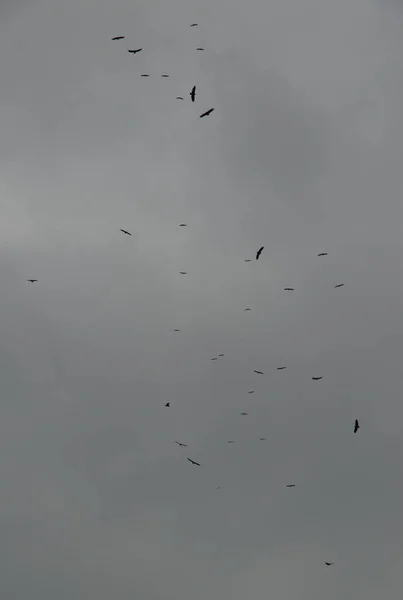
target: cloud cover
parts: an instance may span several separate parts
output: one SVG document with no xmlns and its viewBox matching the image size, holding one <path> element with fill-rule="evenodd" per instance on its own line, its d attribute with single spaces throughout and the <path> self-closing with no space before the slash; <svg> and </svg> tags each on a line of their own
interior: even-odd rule
<svg viewBox="0 0 403 600">
<path fill-rule="evenodd" d="M 147 600 L 262 597 L 318 599 L 397 597 L 400 586 L 403 489 L 399 479 L 402 450 L 401 361 L 401 158 L 402 150 L 401 4 L 396 2 L 294 0 L 263 2 L 106 2 L 83 0 L 61 4 L 36 0 L 11 10 L 2 2 L 0 119 L 2 278 L 1 326 L 2 382 L 0 457 L 1 588 L 5 597 L 96 599 L 141 597 Z M 265 248 L 259 262 L 245 263 L 262 244 Z M 187 96 L 194 84 L 198 86 L 195 106 Z M 213 115 L 200 121 L 197 115 L 214 106 Z M 360 418 L 361 431 L 352 435 L 353 419 Z M 125 50 L 143 46 L 143 52 L 133 57 Z M 186 461 L 187 455 L 202 463 L 200 470 Z M 114 35 L 126 35 L 124 42 L 110 42 Z M 122 227 L 132 232 L 131 239 L 119 234 Z M 178 449 L 175 438 L 190 446 Z M 324 560 L 336 562 L 326 570 Z"/>
</svg>

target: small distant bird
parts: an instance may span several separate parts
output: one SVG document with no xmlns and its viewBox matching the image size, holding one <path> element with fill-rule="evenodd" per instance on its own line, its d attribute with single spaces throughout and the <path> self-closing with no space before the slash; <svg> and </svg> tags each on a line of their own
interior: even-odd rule
<svg viewBox="0 0 403 600">
<path fill-rule="evenodd" d="M 188 273 L 186 272 L 180 272 L 180 274 L 185 275 Z"/>
<path fill-rule="evenodd" d="M 329 254 L 326 252 L 322 253 L 320 253 L 316 256 L 320 257 L 322 256 L 326 256 Z"/>
<path fill-rule="evenodd" d="M 174 329 L 174 332 L 180 332 L 180 329 Z"/>
<path fill-rule="evenodd" d="M 283 370 L 287 368 L 286 366 L 281 366 L 283 367 L 278 367 L 277 370 Z"/>
<path fill-rule="evenodd" d="M 356 433 L 360 427 L 358 420 L 356 418 L 354 426 L 354 433 Z"/>
<path fill-rule="evenodd" d="M 257 252 L 256 256 L 256 260 L 258 260 L 264 248 L 264 246 L 262 246 Z"/>
<path fill-rule="evenodd" d="M 200 48 L 197 48 L 198 51 L 204 51 L 204 48 L 198 47 Z"/>
<path fill-rule="evenodd" d="M 225 355 L 222 353 L 217 355 L 219 356 L 217 357 L 222 357 Z"/>
<path fill-rule="evenodd" d="M 289 484 L 285 486 L 288 488 L 292 488 L 296 487 L 295 484 Z"/>
<path fill-rule="evenodd" d="M 209 110 L 205 112 L 200 115 L 200 118 L 202 118 L 211 114 L 214 110 L 214 108 L 213 108 L 209 109 Z"/>
<path fill-rule="evenodd" d="M 170 402 L 167 402 L 165 405 L 165 407 L 170 407 Z"/>
<path fill-rule="evenodd" d="M 112 40 L 112 41 L 117 40 L 125 39 L 125 36 L 115 36 L 117 37 L 113 37 Z"/>
<path fill-rule="evenodd" d="M 229 440 L 228 443 L 234 443 L 234 440 Z"/>
<path fill-rule="evenodd" d="M 194 23 L 190 25 L 190 27 L 194 27 L 199 25 L 196 23 Z"/>
<path fill-rule="evenodd" d="M 268 438 L 264 437 L 260 437 L 259 439 L 260 441 L 264 441 Z"/>
<path fill-rule="evenodd" d="M 339 284 L 334 286 L 335 288 L 339 288 L 344 286 L 344 284 Z"/>
<path fill-rule="evenodd" d="M 254 370 L 255 373 L 263 375 L 264 373 L 260 371 L 256 370 Z"/>
<path fill-rule="evenodd" d="M 188 447 L 187 445 L 177 441 L 175 441 L 176 444 L 181 447 Z"/>
<path fill-rule="evenodd" d="M 284 291 L 294 291 L 294 288 L 284 288 Z"/>
<path fill-rule="evenodd" d="M 325 562 L 326 567 L 327 566 L 330 566 L 334 564 L 333 562 Z"/>
<path fill-rule="evenodd" d="M 245 262 L 251 262 L 251 259 L 245 259 Z"/>
<path fill-rule="evenodd" d="M 130 50 L 127 51 L 130 53 L 131 53 L 135 54 L 141 51 L 142 49 L 141 47 L 140 49 Z"/>
<path fill-rule="evenodd" d="M 176 99 L 183 100 L 184 98 L 180 96 L 176 97 Z"/>
<path fill-rule="evenodd" d="M 250 308 L 246 308 L 246 309 L 243 310 L 245 311 L 251 311 L 251 309 Z"/>
<path fill-rule="evenodd" d="M 141 77 L 148 77 L 151 75 L 147 74 L 141 74 Z"/>
<path fill-rule="evenodd" d="M 193 86 L 193 87 L 189 95 L 190 95 L 192 102 L 195 102 L 195 96 L 196 90 L 196 86 Z"/>
<path fill-rule="evenodd" d="M 218 358 L 216 357 L 211 358 L 212 361 L 218 360 Z"/>
<path fill-rule="evenodd" d="M 26 281 L 29 282 L 33 283 L 39 281 L 36 279 L 30 279 Z"/>
<path fill-rule="evenodd" d="M 323 376 L 319 377 L 312 377 L 312 380 L 316 381 L 319 380 L 323 379 Z"/>
<path fill-rule="evenodd" d="M 241 412 L 240 414 L 243 416 L 247 416 L 249 414 L 246 412 Z"/>
<path fill-rule="evenodd" d="M 122 229 L 120 229 L 120 231 L 127 235 L 131 236 L 132 234 L 126 230 Z"/>
<path fill-rule="evenodd" d="M 181 227 L 185 227 L 188 225 L 184 223 L 182 223 L 178 225 Z"/>
<path fill-rule="evenodd" d="M 167 74 L 162 74 L 161 77 L 165 78 L 169 78 L 170 76 Z"/>
<path fill-rule="evenodd" d="M 249 393 L 247 394 L 252 394 L 256 391 L 253 390 L 251 390 L 247 392 Z"/>
<path fill-rule="evenodd" d="M 187 460 L 193 464 L 197 466 L 201 466 L 200 463 L 197 462 L 193 460 L 188 457 L 187 456 Z"/>
</svg>

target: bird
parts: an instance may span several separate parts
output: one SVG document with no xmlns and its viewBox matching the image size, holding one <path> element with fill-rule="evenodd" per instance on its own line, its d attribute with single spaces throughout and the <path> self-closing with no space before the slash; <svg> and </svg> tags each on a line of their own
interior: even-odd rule
<svg viewBox="0 0 403 600">
<path fill-rule="evenodd" d="M 319 380 L 323 379 L 323 376 L 319 377 L 312 377 L 312 380 L 316 381 Z"/>
<path fill-rule="evenodd" d="M 241 412 L 240 414 L 243 416 L 247 416 L 249 414 L 246 412 Z"/>
<path fill-rule="evenodd" d="M 147 74 L 141 74 L 141 77 L 148 77 L 151 75 Z"/>
<path fill-rule="evenodd" d="M 245 311 L 243 312 L 247 311 L 251 311 L 251 309 L 249 308 L 247 308 L 243 310 Z"/>
<path fill-rule="evenodd" d="M 176 441 L 175 442 L 176 444 L 181 447 L 188 447 L 186 444 Z"/>
<path fill-rule="evenodd" d="M 125 36 L 115 36 L 117 37 L 113 37 L 112 40 L 112 41 L 117 40 L 125 39 Z"/>
<path fill-rule="evenodd" d="M 180 274 L 185 275 L 188 273 L 186 272 L 180 272 Z"/>
<path fill-rule="evenodd" d="M 127 235 L 131 236 L 132 234 L 126 230 L 122 229 L 119 230 L 124 233 L 126 235 Z"/>
<path fill-rule="evenodd" d="M 264 248 L 264 246 L 262 246 L 257 252 L 256 256 L 256 260 L 258 260 Z"/>
<path fill-rule="evenodd" d="M 339 284 L 334 286 L 335 288 L 339 288 L 344 286 L 344 284 Z"/>
<path fill-rule="evenodd" d="M 219 356 L 217 357 L 222 357 L 225 355 L 222 353 L 217 355 Z"/>
<path fill-rule="evenodd" d="M 33 283 L 39 281 L 36 279 L 30 279 L 26 281 L 29 282 Z"/>
<path fill-rule="evenodd" d="M 254 370 L 255 373 L 263 375 L 264 373 L 260 371 L 256 370 Z"/>
<path fill-rule="evenodd" d="M 180 225 L 179 223 L 179 227 L 185 227 L 188 225 L 184 223 L 181 223 Z"/>
<path fill-rule="evenodd" d="M 284 291 L 294 291 L 294 288 L 284 288 Z"/>
<path fill-rule="evenodd" d="M 264 437 L 260 437 L 259 439 L 260 441 L 264 441 L 268 438 Z"/>
<path fill-rule="evenodd" d="M 131 53 L 135 54 L 141 51 L 143 49 L 141 48 L 133 50 L 128 50 L 129 53 Z"/>
<path fill-rule="evenodd" d="M 244 263 L 245 262 L 251 262 L 251 259 L 245 259 Z"/>
<path fill-rule="evenodd" d="M 204 51 L 204 48 L 198 47 L 200 48 L 197 48 L 198 51 Z"/>
<path fill-rule="evenodd" d="M 322 256 L 326 256 L 329 254 L 326 252 L 322 253 L 320 253 L 316 256 L 320 257 Z"/>
<path fill-rule="evenodd" d="M 199 25 L 196 23 L 194 23 L 190 25 L 190 27 L 194 27 Z"/>
<path fill-rule="evenodd" d="M 174 332 L 180 332 L 180 329 L 174 329 Z"/>
<path fill-rule="evenodd" d="M 199 466 L 201 466 L 200 463 L 197 462 L 193 460 L 188 457 L 187 456 L 187 460 L 193 464 Z"/>
<path fill-rule="evenodd" d="M 296 487 L 295 484 L 289 484 L 285 486 L 288 488 L 292 488 Z"/>
<path fill-rule="evenodd" d="M 360 427 L 359 423 L 357 419 L 355 419 L 354 429 L 354 433 L 356 433 Z"/>
<path fill-rule="evenodd" d="M 211 360 L 214 361 L 219 359 L 216 357 L 212 357 Z"/>
<path fill-rule="evenodd" d="M 193 87 L 189 95 L 190 95 L 192 102 L 195 102 L 195 96 L 196 90 L 196 86 L 193 86 Z"/>
<path fill-rule="evenodd" d="M 167 74 L 162 74 L 161 77 L 165 78 L 169 78 L 170 76 Z"/>
<path fill-rule="evenodd" d="M 283 370 L 287 368 L 286 366 L 281 366 L 283 367 L 278 367 L 277 370 Z"/>
<path fill-rule="evenodd" d="M 251 390 L 247 392 L 249 393 L 247 394 L 252 394 L 256 391 L 253 390 Z"/>
<path fill-rule="evenodd" d="M 170 402 L 167 402 L 165 405 L 165 407 L 170 407 Z"/>
<path fill-rule="evenodd" d="M 330 566 L 334 564 L 333 562 L 325 562 L 326 567 L 327 566 Z"/>
<path fill-rule="evenodd" d="M 209 115 L 213 112 L 214 108 L 213 108 L 209 109 L 209 110 L 205 112 L 200 115 L 200 118 L 202 118 Z"/>
<path fill-rule="evenodd" d="M 176 97 L 176 99 L 183 100 L 184 98 L 180 96 Z"/>
<path fill-rule="evenodd" d="M 228 443 L 234 443 L 234 440 L 229 440 Z"/>
</svg>

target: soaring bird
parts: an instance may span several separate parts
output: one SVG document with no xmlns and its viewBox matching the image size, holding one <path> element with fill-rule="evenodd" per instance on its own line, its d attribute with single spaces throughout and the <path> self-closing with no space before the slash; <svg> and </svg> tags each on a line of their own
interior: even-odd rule
<svg viewBox="0 0 403 600">
<path fill-rule="evenodd" d="M 253 390 L 251 390 L 247 392 L 249 393 L 247 394 L 252 394 L 256 391 Z"/>
<path fill-rule="evenodd" d="M 195 102 L 195 96 L 196 90 L 196 86 L 193 86 L 193 87 L 189 95 L 190 95 L 192 102 Z"/>
<path fill-rule="evenodd" d="M 187 456 L 187 460 L 193 464 L 197 466 L 201 466 L 200 463 L 197 462 L 193 460 L 188 457 Z"/>
<path fill-rule="evenodd" d="M 327 566 L 330 566 L 334 564 L 333 562 L 325 562 L 326 567 Z"/>
<path fill-rule="evenodd" d="M 112 40 L 112 41 L 117 40 L 125 39 L 125 36 L 115 36 L 117 37 L 113 37 Z"/>
<path fill-rule="evenodd" d="M 174 332 L 180 332 L 180 329 L 174 329 Z"/>
<path fill-rule="evenodd" d="M 222 353 L 217 355 L 219 356 L 217 357 L 222 357 L 225 355 Z"/>
<path fill-rule="evenodd" d="M 245 311 L 251 311 L 251 309 L 250 308 L 246 308 L 246 309 L 243 310 Z"/>
<path fill-rule="evenodd" d="M 175 441 L 176 444 L 181 447 L 188 447 L 187 445 L 177 441 Z"/>
<path fill-rule="evenodd" d="M 120 231 L 127 235 L 131 236 L 132 234 L 126 230 L 122 229 L 120 229 Z"/>
<path fill-rule="evenodd" d="M 264 373 L 260 371 L 256 370 L 254 370 L 255 373 L 263 375 Z"/>
<path fill-rule="evenodd" d="M 251 259 L 245 259 L 245 262 L 251 262 Z"/>
<path fill-rule="evenodd" d="M 26 281 L 29 282 L 33 283 L 39 281 L 36 279 L 30 279 Z"/>
<path fill-rule="evenodd" d="M 176 99 L 183 100 L 184 98 L 180 96 L 176 97 Z"/>
<path fill-rule="evenodd" d="M 165 407 L 170 407 L 170 402 L 167 402 L 165 405 Z"/>
<path fill-rule="evenodd" d="M 205 112 L 200 115 L 200 118 L 202 118 L 211 114 L 214 110 L 214 108 L 213 108 L 209 109 L 209 110 Z"/>
<path fill-rule="evenodd" d="M 197 48 L 198 51 L 204 51 L 204 48 L 198 47 L 200 48 Z"/>
<path fill-rule="evenodd" d="M 249 414 L 246 412 L 241 412 L 240 414 L 243 416 L 247 416 Z"/>
<path fill-rule="evenodd" d="M 344 286 L 344 284 L 339 284 L 334 286 L 335 288 L 339 288 Z"/>
<path fill-rule="evenodd" d="M 190 27 L 194 27 L 199 25 L 196 23 L 194 23 L 190 25 Z"/>
<path fill-rule="evenodd" d="M 260 441 L 264 441 L 268 438 L 262 437 L 260 437 L 259 439 Z"/>
<path fill-rule="evenodd" d="M 162 74 L 161 77 L 165 78 L 169 78 L 170 76 L 167 74 Z"/>
<path fill-rule="evenodd" d="M 147 74 L 141 74 L 141 77 L 148 77 L 151 75 Z"/>
<path fill-rule="evenodd" d="M 234 443 L 234 440 L 229 440 L 228 443 Z"/>
<path fill-rule="evenodd" d="M 294 291 L 294 288 L 284 288 L 284 291 Z"/>
<path fill-rule="evenodd" d="M 357 419 L 355 419 L 354 429 L 354 433 L 356 433 L 360 427 L 359 423 Z"/>
<path fill-rule="evenodd" d="M 186 272 L 180 272 L 180 274 L 185 275 L 188 273 Z"/>
<path fill-rule="evenodd" d="M 219 359 L 216 357 L 212 357 L 211 360 L 214 361 Z"/>
<path fill-rule="evenodd" d="M 188 225 L 186 223 L 183 223 L 179 224 L 179 227 L 185 227 Z"/>
<path fill-rule="evenodd" d="M 320 253 L 316 256 L 320 257 L 322 256 L 326 256 L 329 254 L 326 252 L 322 253 Z"/>
<path fill-rule="evenodd" d="M 264 248 L 264 246 L 262 246 L 257 252 L 256 256 L 256 260 L 258 260 Z"/>
<path fill-rule="evenodd" d="M 312 380 L 316 381 L 319 380 L 323 379 L 323 376 L 319 377 L 312 377 Z"/>
<path fill-rule="evenodd" d="M 287 368 L 286 366 L 281 366 L 283 367 L 278 367 L 277 370 L 283 370 Z"/>
<path fill-rule="evenodd" d="M 135 54 L 141 51 L 142 49 L 141 47 L 140 49 L 130 50 L 127 51 L 130 53 L 131 53 Z"/>
<path fill-rule="evenodd" d="M 295 484 L 289 484 L 285 486 L 288 488 L 292 488 L 296 487 Z"/>
</svg>

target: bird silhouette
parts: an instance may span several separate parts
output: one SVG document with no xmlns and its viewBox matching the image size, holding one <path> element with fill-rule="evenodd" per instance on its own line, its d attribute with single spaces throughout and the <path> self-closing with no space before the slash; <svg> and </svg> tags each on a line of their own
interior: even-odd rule
<svg viewBox="0 0 403 600">
<path fill-rule="evenodd" d="M 194 27 L 199 25 L 196 23 L 194 23 L 190 25 L 190 27 Z"/>
<path fill-rule="evenodd" d="M 176 444 L 181 447 L 188 447 L 186 444 L 176 441 L 175 442 Z"/>
<path fill-rule="evenodd" d="M 214 110 L 214 108 L 212 108 L 208 110 L 200 115 L 200 118 L 202 118 L 211 114 Z"/>
<path fill-rule="evenodd" d="M 222 357 L 225 355 L 222 353 L 217 355 L 219 356 L 217 357 Z"/>
<path fill-rule="evenodd" d="M 180 332 L 180 329 L 174 329 L 174 332 Z"/>
<path fill-rule="evenodd" d="M 124 233 L 126 235 L 131 236 L 132 234 L 126 230 L 122 229 L 119 230 Z"/>
<path fill-rule="evenodd" d="M 33 283 L 39 281 L 36 279 L 30 279 L 26 281 L 29 282 Z"/>
<path fill-rule="evenodd" d="M 253 371 L 258 374 L 264 375 L 264 373 L 260 371 L 256 370 Z"/>
<path fill-rule="evenodd" d="M 195 96 L 196 90 L 196 86 L 193 86 L 193 87 L 189 95 L 190 95 L 192 102 L 195 102 Z"/>
<path fill-rule="evenodd" d="M 253 390 L 251 390 L 247 392 L 249 393 L 247 394 L 252 394 L 256 391 Z"/>
<path fill-rule="evenodd" d="M 256 256 L 256 260 L 258 260 L 264 248 L 264 246 L 262 246 L 257 252 Z"/>
<path fill-rule="evenodd" d="M 179 223 L 179 227 L 185 227 L 188 225 L 184 223 L 181 223 L 180 225 Z"/>
<path fill-rule="evenodd" d="M 181 275 L 187 275 L 187 272 L 180 272 Z"/>
<path fill-rule="evenodd" d="M 230 440 L 226 443 L 232 443 L 230 444 L 234 443 L 234 440 Z"/>
<path fill-rule="evenodd" d="M 204 48 L 199 47 L 198 49 L 197 47 L 197 51 L 204 51 Z"/>
<path fill-rule="evenodd" d="M 283 370 L 287 368 L 286 366 L 281 366 L 283 367 L 278 367 L 277 370 Z"/>
<path fill-rule="evenodd" d="M 295 484 L 289 484 L 285 486 L 288 488 L 292 488 L 296 487 Z"/>
<path fill-rule="evenodd" d="M 325 562 L 326 567 L 327 566 L 330 566 L 334 564 L 333 562 Z"/>
<path fill-rule="evenodd" d="M 260 441 L 264 441 L 268 438 L 264 437 L 260 437 L 259 439 Z"/>
<path fill-rule="evenodd" d="M 244 263 L 245 262 L 250 262 L 253 260 L 249 259 L 245 259 Z"/>
<path fill-rule="evenodd" d="M 125 36 L 115 36 L 117 37 L 113 37 L 112 40 L 112 41 L 117 40 L 125 39 Z"/>
<path fill-rule="evenodd" d="M 247 416 L 249 414 L 246 412 L 241 412 L 240 414 L 243 416 Z"/>
<path fill-rule="evenodd" d="M 201 466 L 200 463 L 197 462 L 193 460 L 188 457 L 187 456 L 187 460 L 193 464 L 197 466 Z"/>
<path fill-rule="evenodd" d="M 294 291 L 294 288 L 284 288 L 284 291 Z"/>
<path fill-rule="evenodd" d="M 143 50 L 141 49 L 143 48 L 138 48 L 140 49 L 128 50 L 129 53 L 135 54 Z"/>
<path fill-rule="evenodd" d="M 320 257 L 322 256 L 326 256 L 329 254 L 326 252 L 322 253 L 320 253 L 316 256 Z"/>
<path fill-rule="evenodd" d="M 180 96 L 176 97 L 176 99 L 183 100 L 184 98 Z"/>
<path fill-rule="evenodd" d="M 354 433 L 356 433 L 360 427 L 359 423 L 357 419 L 355 419 L 354 429 Z"/>
<path fill-rule="evenodd" d="M 251 309 L 250 308 L 246 308 L 246 309 L 243 310 L 245 311 L 251 311 Z"/>
<path fill-rule="evenodd" d="M 319 377 L 312 377 L 312 380 L 317 381 L 323 379 L 323 376 Z"/>
<path fill-rule="evenodd" d="M 148 77 L 151 75 L 147 74 L 141 74 L 141 77 Z"/>
<path fill-rule="evenodd" d="M 161 77 L 165 78 L 169 78 L 171 76 L 167 74 L 162 74 Z"/>
<path fill-rule="evenodd" d="M 211 360 L 214 361 L 219 359 L 216 357 L 212 357 Z"/>
<path fill-rule="evenodd" d="M 165 405 L 165 407 L 170 407 L 170 402 L 167 402 Z"/>
<path fill-rule="evenodd" d="M 335 288 L 339 288 L 344 286 L 344 284 L 339 284 L 334 286 Z"/>
</svg>

